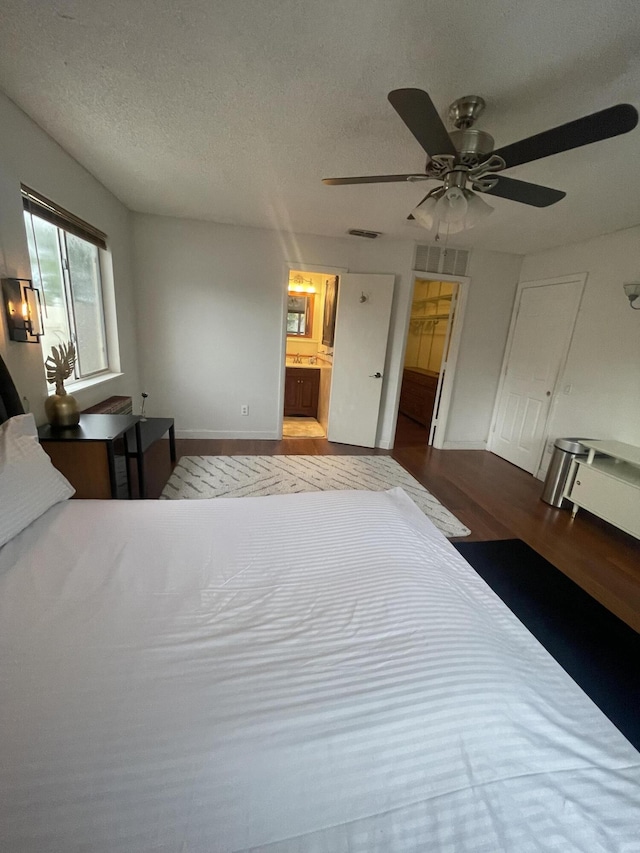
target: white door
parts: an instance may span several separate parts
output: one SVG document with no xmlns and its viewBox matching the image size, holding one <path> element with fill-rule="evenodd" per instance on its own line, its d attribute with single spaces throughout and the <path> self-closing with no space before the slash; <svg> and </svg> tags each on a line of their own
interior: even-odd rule
<svg viewBox="0 0 640 853">
<path fill-rule="evenodd" d="M 394 284 L 394 275 L 341 274 L 339 280 L 328 432 L 328 439 L 332 441 L 374 448 L 377 431 Z"/>
<path fill-rule="evenodd" d="M 584 283 L 584 278 L 552 284 L 524 286 L 521 290 L 501 387 L 498 397 L 489 449 L 493 452 L 532 474 L 538 469 L 543 450 L 547 420 L 556 382 L 562 365 L 566 357 Z"/>
<path fill-rule="evenodd" d="M 451 334 L 456 315 L 456 308 L 458 285 L 454 285 L 452 293 L 443 349 L 442 361 L 439 367 L 439 373 L 435 399 L 433 413 L 429 429 L 428 445 L 434 445 L 441 409 L 443 394 L 445 375 L 450 368 L 449 357 L 451 342 Z M 442 447 L 441 441 L 437 446 Z"/>
</svg>

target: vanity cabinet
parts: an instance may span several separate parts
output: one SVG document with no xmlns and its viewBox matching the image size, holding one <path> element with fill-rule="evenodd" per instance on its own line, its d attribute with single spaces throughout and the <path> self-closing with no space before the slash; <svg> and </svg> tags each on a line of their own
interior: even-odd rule
<svg viewBox="0 0 640 853">
<path fill-rule="evenodd" d="M 301 368 L 287 367 L 285 377 L 284 416 L 298 416 L 317 417 L 320 377 L 320 370 L 316 368 Z"/>
<path fill-rule="evenodd" d="M 438 373 L 418 368 L 405 368 L 403 372 L 399 411 L 426 427 L 430 426 L 435 402 L 438 380 Z"/>
</svg>

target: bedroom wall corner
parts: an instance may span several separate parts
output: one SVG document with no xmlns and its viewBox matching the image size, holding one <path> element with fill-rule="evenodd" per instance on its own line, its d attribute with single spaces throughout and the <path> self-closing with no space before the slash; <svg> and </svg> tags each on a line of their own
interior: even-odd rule
<svg viewBox="0 0 640 853">
<path fill-rule="evenodd" d="M 120 375 L 74 393 L 82 408 L 114 394 L 135 395 L 139 391 L 131 251 L 131 215 L 127 208 L 11 101 L 0 92 L 0 125 L 3 131 L 0 141 L 0 277 L 32 278 L 23 219 L 20 184 L 25 183 L 106 233 L 113 267 L 114 310 L 117 320 Z M 51 390 L 45 380 L 40 345 L 9 342 L 3 308 L 0 323 L 0 349 L 21 396 L 27 398 L 29 407 L 39 423 L 44 422 L 44 401 Z M 42 348 L 50 349 L 44 334 Z"/>
</svg>

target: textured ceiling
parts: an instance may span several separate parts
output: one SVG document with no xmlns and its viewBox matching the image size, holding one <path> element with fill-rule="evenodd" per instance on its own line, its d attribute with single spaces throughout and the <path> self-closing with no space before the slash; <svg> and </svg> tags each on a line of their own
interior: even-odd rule
<svg viewBox="0 0 640 853">
<path fill-rule="evenodd" d="M 325 187 L 321 177 L 422 171 L 426 157 L 386 99 L 389 89 L 410 86 L 427 89 L 444 117 L 450 101 L 464 94 L 480 94 L 488 105 L 477 126 L 493 134 L 497 147 L 619 102 L 640 103 L 640 14 L 636 0 L 510 0 L 122 0 L 1 0 L 0 88 L 132 210 L 342 237 L 351 226 L 419 240 L 427 234 L 405 217 L 433 184 Z M 496 212 L 478 228 L 456 237 L 455 244 L 524 253 L 640 224 L 640 128 L 627 135 L 510 170 L 508 175 L 568 191 L 567 199 L 542 211 L 500 199 L 488 199 Z"/>
</svg>

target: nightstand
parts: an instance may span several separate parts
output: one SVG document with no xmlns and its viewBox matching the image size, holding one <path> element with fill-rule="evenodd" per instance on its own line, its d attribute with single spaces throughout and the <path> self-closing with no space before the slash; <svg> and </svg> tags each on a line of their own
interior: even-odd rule
<svg viewBox="0 0 640 853">
<path fill-rule="evenodd" d="M 166 418 L 150 417 L 148 418 L 138 418 L 134 428 L 127 434 L 127 455 L 131 458 L 135 458 L 137 463 L 138 483 L 139 498 L 146 498 L 146 485 L 144 461 L 144 453 L 168 431 L 170 458 L 172 462 L 176 461 L 174 418 Z"/>
<path fill-rule="evenodd" d="M 75 498 L 103 499 L 132 497 L 128 465 L 129 450 L 127 434 L 134 430 L 139 420 L 138 415 L 81 414 L 79 426 L 61 429 L 45 424 L 38 429 L 39 440 L 55 467 L 66 477 L 76 490 Z"/>
</svg>

